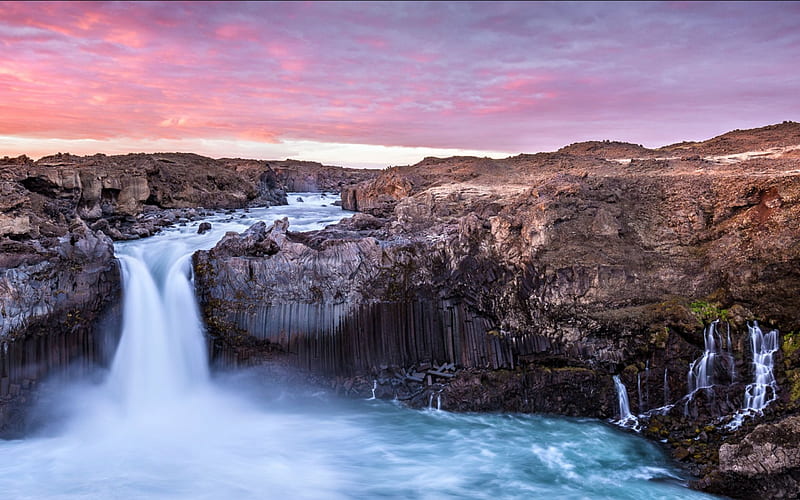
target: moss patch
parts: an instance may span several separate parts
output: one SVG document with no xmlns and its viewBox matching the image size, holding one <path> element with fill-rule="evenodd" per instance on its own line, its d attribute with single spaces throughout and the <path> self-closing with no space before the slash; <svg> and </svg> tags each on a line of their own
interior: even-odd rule
<svg viewBox="0 0 800 500">
<path fill-rule="evenodd" d="M 800 348 L 800 333 L 794 332 L 789 332 L 783 335 L 782 343 L 781 347 L 783 352 L 784 358 L 788 362 L 790 362 L 795 354 Z"/>
<path fill-rule="evenodd" d="M 800 398 L 800 369 L 794 369 L 792 370 L 787 370 L 786 375 L 789 381 L 790 386 L 789 389 L 789 397 L 791 402 L 797 402 Z"/>
<path fill-rule="evenodd" d="M 704 326 L 718 319 L 722 321 L 729 321 L 730 317 L 730 313 L 728 309 L 724 309 L 712 303 L 704 301 L 696 301 L 691 303 L 689 307 L 691 311 Z"/>
</svg>

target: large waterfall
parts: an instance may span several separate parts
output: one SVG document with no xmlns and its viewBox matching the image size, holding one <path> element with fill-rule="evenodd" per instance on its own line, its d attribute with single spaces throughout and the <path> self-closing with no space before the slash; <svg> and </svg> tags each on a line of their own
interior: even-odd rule
<svg viewBox="0 0 800 500">
<path fill-rule="evenodd" d="M 177 397 L 208 382 L 208 364 L 201 320 L 190 278 L 190 261 L 186 255 L 176 259 L 170 254 L 162 255 L 148 266 L 140 251 L 121 256 L 124 285 L 123 325 L 121 338 L 108 381 L 108 390 L 122 398 L 130 411 L 146 409 L 163 401 Z"/>
<path fill-rule="evenodd" d="M 214 499 L 507 498 L 563 497 L 632 498 L 661 497 L 706 498 L 682 486 L 682 475 L 655 445 L 598 422 L 526 415 L 457 415 L 442 411 L 414 411 L 384 400 L 342 401 L 319 389 L 285 385 L 273 377 L 279 368 L 227 374 L 209 374 L 203 330 L 193 292 L 189 257 L 195 249 L 211 247 L 227 230 L 242 231 L 255 221 L 289 216 L 293 230 L 316 229 L 345 215 L 320 195 L 303 194 L 304 202 L 265 210 L 219 214 L 211 218 L 213 231 L 200 236 L 194 223 L 153 237 L 116 246 L 124 276 L 123 328 L 116 356 L 106 377 L 99 383 L 92 380 L 55 386 L 51 403 L 39 409 L 53 425 L 26 439 L 0 442 L 0 490 L 4 498 L 27 499 L 147 498 L 152 499 Z"/>
</svg>

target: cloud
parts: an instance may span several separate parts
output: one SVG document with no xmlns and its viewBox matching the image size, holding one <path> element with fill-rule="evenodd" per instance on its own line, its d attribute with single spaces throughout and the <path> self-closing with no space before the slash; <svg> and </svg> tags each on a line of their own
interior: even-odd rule
<svg viewBox="0 0 800 500">
<path fill-rule="evenodd" d="M 245 141 L 273 144 L 359 144 L 391 147 L 513 152 L 551 150 L 579 139 L 613 138 L 656 146 L 685 139 L 701 139 L 726 130 L 796 119 L 800 108 L 796 95 L 800 80 L 796 67 L 800 10 L 795 3 L 511 3 L 188 2 L 0 2 L 0 135 L 43 139 L 146 141 L 170 140 Z"/>
</svg>

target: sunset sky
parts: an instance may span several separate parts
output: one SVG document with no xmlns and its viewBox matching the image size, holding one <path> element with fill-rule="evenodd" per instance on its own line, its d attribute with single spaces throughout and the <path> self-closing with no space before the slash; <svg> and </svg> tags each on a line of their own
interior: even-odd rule
<svg viewBox="0 0 800 500">
<path fill-rule="evenodd" d="M 37 157 L 61 151 L 77 154 L 176 151 L 194 152 L 214 157 L 295 158 L 349 166 L 383 166 L 414 163 L 429 155 L 469 154 L 502 157 L 523 152 L 551 151 L 573 142 L 594 139 L 622 140 L 654 147 L 686 140 L 702 140 L 736 128 L 749 128 L 800 118 L 800 2 L 532 3 L 425 3 L 97 2 L 86 3 L 0 2 L 0 155 Z"/>
</svg>

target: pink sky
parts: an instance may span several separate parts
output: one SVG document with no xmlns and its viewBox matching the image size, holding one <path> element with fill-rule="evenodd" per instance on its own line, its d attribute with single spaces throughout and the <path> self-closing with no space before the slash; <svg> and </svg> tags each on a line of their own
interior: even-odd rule
<svg viewBox="0 0 800 500">
<path fill-rule="evenodd" d="M 190 2 L 86 3 L 0 2 L 0 155 L 28 154 L 35 157 L 64 150 L 78 154 L 173 150 L 191 151 L 216 157 L 301 158 L 342 165 L 379 166 L 416 162 L 427 154 L 469 153 L 493 156 L 553 150 L 572 142 L 594 139 L 624 140 L 653 147 L 686 140 L 702 140 L 729 130 L 800 119 L 800 2 L 662 3 L 333 3 Z"/>
</svg>

